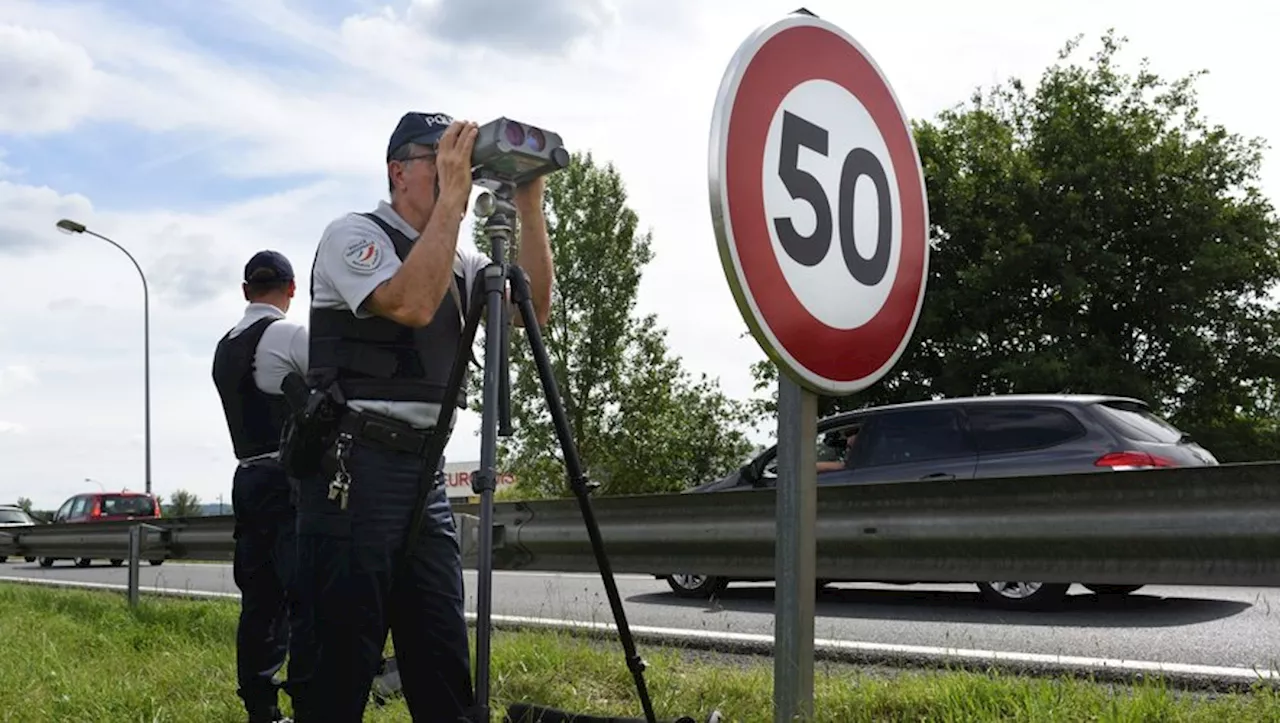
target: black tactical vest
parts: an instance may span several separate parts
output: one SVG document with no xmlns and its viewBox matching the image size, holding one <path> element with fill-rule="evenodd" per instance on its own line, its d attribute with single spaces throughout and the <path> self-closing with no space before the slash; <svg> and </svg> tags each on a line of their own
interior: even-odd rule
<svg viewBox="0 0 1280 723">
<path fill-rule="evenodd" d="M 347 400 L 383 400 L 442 403 L 463 330 L 462 318 L 468 298 L 466 278 L 455 273 L 463 310 L 459 309 L 451 293 L 446 293 L 430 323 L 426 327 L 414 328 L 377 315 L 358 319 L 351 310 L 310 308 L 309 378 L 314 386 L 336 380 Z M 364 215 L 377 223 L 389 237 L 401 262 L 407 258 L 414 241 L 372 213 Z M 466 408 L 465 383 L 453 403 Z M 314 299 L 314 267 L 313 263 L 312 292 Z"/>
<path fill-rule="evenodd" d="M 254 381 L 254 356 L 260 339 L 268 326 L 280 319 L 268 317 L 257 321 L 232 339 L 229 331 L 218 343 L 213 360 L 212 375 L 220 397 L 236 457 L 240 459 L 278 451 L 283 421 L 289 410 L 283 395 L 266 393 L 259 389 Z"/>
</svg>

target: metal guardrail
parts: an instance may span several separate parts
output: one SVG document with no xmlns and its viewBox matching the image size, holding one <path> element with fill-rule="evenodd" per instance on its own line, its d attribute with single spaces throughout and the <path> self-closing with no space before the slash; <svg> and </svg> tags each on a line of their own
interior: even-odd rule
<svg viewBox="0 0 1280 723">
<path fill-rule="evenodd" d="M 1234 585 L 1280 587 L 1280 461 L 1207 467 L 952 481 L 826 486 L 818 489 L 817 577 L 833 580 L 963 582 L 994 580 L 1136 584 Z M 592 501 L 614 572 L 657 574 L 682 572 L 773 579 L 776 496 L 770 489 L 710 493 L 602 497 Z M 566 572 L 597 570 L 576 499 L 559 499 L 495 503 L 494 569 Z M 44 525 L 0 534 L 0 555 L 128 559 L 130 522 Z M 230 560 L 233 547 L 231 516 L 146 520 L 164 530 L 143 536 L 140 559 Z M 476 504 L 455 505 L 466 565 L 473 570 L 479 532 Z"/>
</svg>

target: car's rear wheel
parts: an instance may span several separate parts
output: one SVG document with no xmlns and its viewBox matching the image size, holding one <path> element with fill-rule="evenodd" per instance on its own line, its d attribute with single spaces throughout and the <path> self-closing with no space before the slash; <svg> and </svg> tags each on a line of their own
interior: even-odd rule
<svg viewBox="0 0 1280 723">
<path fill-rule="evenodd" d="M 1042 609 L 1055 606 L 1062 602 L 1070 586 L 1069 584 L 1032 582 L 981 582 L 977 584 L 982 598 L 985 602 L 1007 609 Z"/>
<path fill-rule="evenodd" d="M 75 558 L 75 566 L 83 568 L 91 566 L 91 558 Z"/>
<path fill-rule="evenodd" d="M 1143 587 L 1143 585 L 1092 584 L 1084 584 L 1083 586 L 1092 592 L 1100 596 L 1122 596 L 1127 595 Z"/>
<path fill-rule="evenodd" d="M 688 598 L 705 598 L 720 594 L 727 586 L 728 582 L 724 577 L 689 574 L 668 575 L 665 580 L 677 596 Z"/>
<path fill-rule="evenodd" d="M 150 560 L 149 563 L 153 566 L 158 566 L 164 563 L 164 559 L 156 559 L 154 560 Z"/>
<path fill-rule="evenodd" d="M 55 559 L 48 557 L 40 558 L 39 563 L 40 566 L 46 568 L 52 567 Z"/>
<path fill-rule="evenodd" d="M 123 565 L 124 561 L 123 559 L 110 559 L 110 565 L 118 567 Z"/>
</svg>

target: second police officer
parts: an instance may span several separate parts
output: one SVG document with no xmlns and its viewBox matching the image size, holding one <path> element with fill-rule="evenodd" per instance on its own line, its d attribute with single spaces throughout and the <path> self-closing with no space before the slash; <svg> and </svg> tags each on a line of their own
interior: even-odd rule
<svg viewBox="0 0 1280 723">
<path fill-rule="evenodd" d="M 361 721 L 390 631 L 403 692 L 413 721 L 459 721 L 474 705 L 460 550 L 441 466 L 425 471 L 424 443 L 444 404 L 465 405 L 465 398 L 443 398 L 464 326 L 466 304 L 490 259 L 457 243 L 472 189 L 471 156 L 478 126 L 437 112 L 404 114 L 390 137 L 385 157 L 390 197 L 369 213 L 348 213 L 331 222 L 321 235 L 312 269 L 309 382 L 319 388 L 336 380 L 347 404 L 321 474 L 301 480 L 298 515 L 299 586 L 313 626 L 314 664 L 308 680 L 290 681 L 297 723 Z M 528 275 L 539 324 L 548 318 L 553 278 L 552 258 L 542 208 L 544 181 L 540 178 L 515 190 L 520 246 L 511 253 Z M 401 579 L 393 579 L 421 484 L 430 485 L 422 528 Z M 335 468 L 346 473 L 340 494 L 330 495 Z"/>
<path fill-rule="evenodd" d="M 248 303 L 240 321 L 222 337 L 215 350 L 212 372 L 238 462 L 233 478 L 232 499 L 234 534 L 233 578 L 241 593 L 241 611 L 236 632 L 237 692 L 247 710 L 249 723 L 274 723 L 288 721 L 280 714 L 275 676 L 301 637 L 302 621 L 290 590 L 295 556 L 295 510 L 291 484 L 279 460 L 279 443 L 287 409 L 281 382 L 290 373 L 305 374 L 308 363 L 307 328 L 284 320 L 296 287 L 291 263 L 281 253 L 266 250 L 256 253 L 245 266 L 242 290 Z M 290 678 L 303 667 L 296 656 L 290 657 Z"/>
</svg>

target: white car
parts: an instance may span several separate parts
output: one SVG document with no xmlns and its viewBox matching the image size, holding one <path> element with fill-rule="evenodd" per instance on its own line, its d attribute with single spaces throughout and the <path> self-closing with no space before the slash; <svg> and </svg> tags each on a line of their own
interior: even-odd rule
<svg viewBox="0 0 1280 723">
<path fill-rule="evenodd" d="M 0 505 L 0 532 L 6 528 L 35 526 L 37 524 L 36 520 L 29 515 L 24 509 L 15 505 Z M 35 562 L 36 558 L 34 556 L 25 558 L 27 562 Z M 0 556 L 0 563 L 6 562 L 8 558 L 5 556 Z"/>
</svg>

